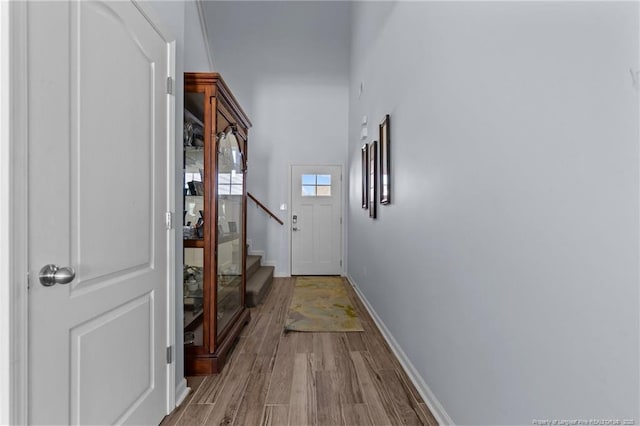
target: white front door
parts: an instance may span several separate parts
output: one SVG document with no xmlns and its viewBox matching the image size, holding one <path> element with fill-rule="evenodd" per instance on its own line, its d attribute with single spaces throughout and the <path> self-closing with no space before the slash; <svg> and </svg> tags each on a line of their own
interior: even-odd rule
<svg viewBox="0 0 640 426">
<path fill-rule="evenodd" d="M 341 222 L 342 200 L 342 189 L 341 166 L 292 166 L 291 174 L 292 178 L 291 253 L 292 275 L 340 275 L 342 271 L 342 226 Z"/>
<path fill-rule="evenodd" d="M 28 216 L 29 238 L 29 422 L 35 424 L 158 424 L 166 412 L 167 376 L 166 356 L 167 338 L 169 232 L 164 222 L 168 205 L 168 173 L 169 125 L 173 101 L 166 88 L 172 54 L 167 43 L 140 8 L 132 2 L 70 2 L 33 2 L 28 4 L 29 207 Z M 46 287 L 39 280 L 40 269 L 48 264 L 75 269 L 75 280 Z"/>
</svg>

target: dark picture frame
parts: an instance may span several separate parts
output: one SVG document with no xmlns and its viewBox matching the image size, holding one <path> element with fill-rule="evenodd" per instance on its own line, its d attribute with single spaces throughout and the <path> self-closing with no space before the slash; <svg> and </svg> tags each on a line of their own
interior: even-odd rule
<svg viewBox="0 0 640 426">
<path fill-rule="evenodd" d="M 364 144 L 361 149 L 361 154 L 362 176 L 361 175 L 362 183 L 361 187 L 362 193 L 362 200 L 361 205 L 362 209 L 368 209 L 368 160 L 369 162 L 368 153 L 368 145 Z"/>
<path fill-rule="evenodd" d="M 369 144 L 368 152 L 369 176 L 368 180 L 369 194 L 369 217 L 375 219 L 377 216 L 376 205 L 377 197 L 376 199 L 377 176 L 377 141 L 374 141 Z"/>
<path fill-rule="evenodd" d="M 379 156 L 380 164 L 379 168 L 380 196 L 380 204 L 385 205 L 390 204 L 391 200 L 391 178 L 390 171 L 391 173 L 390 148 L 390 116 L 387 114 L 379 126 L 380 152 Z"/>
</svg>

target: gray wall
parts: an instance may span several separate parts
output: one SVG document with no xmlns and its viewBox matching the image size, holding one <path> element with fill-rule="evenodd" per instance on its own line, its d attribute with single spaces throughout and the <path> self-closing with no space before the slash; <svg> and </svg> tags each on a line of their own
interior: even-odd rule
<svg viewBox="0 0 640 426">
<path fill-rule="evenodd" d="M 184 16 L 185 26 L 184 30 L 186 47 L 184 51 L 184 72 L 209 72 L 213 71 L 209 62 L 209 58 L 210 52 L 207 52 L 208 42 L 204 38 L 197 6 L 195 0 L 184 2 Z"/>
<path fill-rule="evenodd" d="M 284 227 L 269 219 L 250 202 L 248 207 L 248 237 L 251 241 L 251 251 L 264 251 L 266 263 L 275 264 L 277 276 L 290 274 L 289 231 L 289 211 L 279 211 L 279 205 L 289 202 L 289 172 L 291 164 L 330 164 L 345 165 L 347 143 L 349 44 L 349 4 L 317 2 L 205 2 L 205 8 L 216 71 L 221 73 L 254 125 L 250 131 L 248 189 L 286 222 Z"/>
<path fill-rule="evenodd" d="M 638 68 L 638 3 L 482 2 L 375 3 L 359 2 L 352 11 L 352 47 L 349 125 L 349 274 L 452 420 L 458 424 L 532 424 L 533 419 L 639 419 L 639 341 L 638 240 L 639 236 L 638 91 L 633 88 L 629 70 Z M 377 122 L 391 113 L 393 194 L 391 206 L 380 206 L 378 220 L 370 220 L 360 206 L 360 124 L 363 114 L 370 117 L 369 134 L 377 133 Z M 358 98 L 359 82 L 364 82 L 364 93 Z"/>
</svg>

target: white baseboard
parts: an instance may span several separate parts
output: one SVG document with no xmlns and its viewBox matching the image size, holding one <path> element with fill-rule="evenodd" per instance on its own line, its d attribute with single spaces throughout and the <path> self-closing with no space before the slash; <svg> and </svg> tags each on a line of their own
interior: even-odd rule
<svg viewBox="0 0 640 426">
<path fill-rule="evenodd" d="M 398 359 L 405 372 L 414 385 L 433 415 L 440 425 L 454 425 L 453 421 L 447 413 L 417 370 L 376 312 L 358 287 L 354 279 L 348 273 L 346 276 L 352 287 L 363 303 L 395 355 Z"/>
<path fill-rule="evenodd" d="M 186 379 L 183 378 L 178 384 L 176 387 L 175 393 L 176 397 L 176 407 L 178 407 L 185 399 L 188 395 L 190 391 L 190 387 L 187 387 L 187 383 Z"/>
</svg>

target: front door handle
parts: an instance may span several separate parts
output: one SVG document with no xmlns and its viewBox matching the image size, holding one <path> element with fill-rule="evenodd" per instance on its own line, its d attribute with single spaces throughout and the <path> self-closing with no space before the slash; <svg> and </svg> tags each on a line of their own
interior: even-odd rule
<svg viewBox="0 0 640 426">
<path fill-rule="evenodd" d="M 69 267 L 59 267 L 54 264 L 48 264 L 43 267 L 40 271 L 39 276 L 40 283 L 44 286 L 48 287 L 57 284 L 67 284 L 75 279 L 75 272 L 73 268 Z"/>
<path fill-rule="evenodd" d="M 292 230 L 294 231 L 298 231 L 301 230 L 297 227 L 293 227 Z"/>
</svg>

